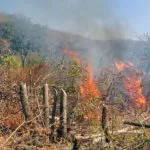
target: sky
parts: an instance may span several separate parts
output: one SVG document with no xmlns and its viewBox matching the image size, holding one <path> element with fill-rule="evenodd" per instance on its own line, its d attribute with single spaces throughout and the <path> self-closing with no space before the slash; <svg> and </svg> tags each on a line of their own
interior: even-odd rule
<svg viewBox="0 0 150 150">
<path fill-rule="evenodd" d="M 112 37 L 115 38 L 121 37 L 130 38 L 134 38 L 134 36 L 141 35 L 145 33 L 150 32 L 150 0 L 0 0 L 0 12 L 15 13 L 22 14 L 30 18 L 35 22 L 36 22 L 48 25 L 50 28 L 58 30 L 70 32 L 82 35 L 88 37 L 97 38 L 95 39 Z"/>
</svg>

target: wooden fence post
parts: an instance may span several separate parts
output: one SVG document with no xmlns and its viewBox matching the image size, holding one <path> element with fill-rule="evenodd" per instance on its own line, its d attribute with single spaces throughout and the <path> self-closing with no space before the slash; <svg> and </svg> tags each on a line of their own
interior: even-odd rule
<svg viewBox="0 0 150 150">
<path fill-rule="evenodd" d="M 31 113 L 30 110 L 28 99 L 27 89 L 26 84 L 21 83 L 20 86 L 20 99 L 23 113 L 26 121 L 30 120 L 32 116 L 30 113 Z"/>
<path fill-rule="evenodd" d="M 105 140 L 108 144 L 111 140 L 111 136 L 109 132 L 107 121 L 107 109 L 105 105 L 103 105 L 102 112 L 102 128 L 104 132 L 105 136 Z"/>
<path fill-rule="evenodd" d="M 56 109 L 58 98 L 58 93 L 56 89 L 54 89 L 54 99 L 52 111 L 51 125 L 51 138 L 52 142 L 54 139 L 53 135 L 55 128 L 55 119 L 56 113 Z"/>
<path fill-rule="evenodd" d="M 102 128 L 105 132 L 105 130 L 107 127 L 107 111 L 106 106 L 103 105 L 102 112 Z"/>
<path fill-rule="evenodd" d="M 77 139 L 77 137 L 74 141 L 73 149 L 71 150 L 79 150 L 81 142 L 81 139 Z"/>
<path fill-rule="evenodd" d="M 60 105 L 60 129 L 61 135 L 59 136 L 63 137 L 66 137 L 67 131 L 67 96 L 66 92 L 62 89 L 61 90 Z"/>
<path fill-rule="evenodd" d="M 49 117 L 50 113 L 49 106 L 49 102 L 48 89 L 48 84 L 45 84 L 43 88 L 43 99 L 44 109 L 43 107 L 44 121 L 45 127 L 47 127 L 48 129 L 49 125 Z"/>
<path fill-rule="evenodd" d="M 30 78 L 30 94 L 32 94 L 32 75 L 31 68 L 29 72 Z"/>
</svg>

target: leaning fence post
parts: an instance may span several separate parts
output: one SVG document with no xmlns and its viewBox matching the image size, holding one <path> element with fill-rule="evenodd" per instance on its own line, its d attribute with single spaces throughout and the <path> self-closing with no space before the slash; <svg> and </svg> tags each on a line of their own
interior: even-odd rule
<svg viewBox="0 0 150 150">
<path fill-rule="evenodd" d="M 71 150 L 79 150 L 81 142 L 81 139 L 77 139 L 77 137 L 74 141 L 73 149 Z"/>
<path fill-rule="evenodd" d="M 48 90 L 48 84 L 45 84 L 43 88 L 43 99 L 44 109 L 43 107 L 44 121 L 45 127 L 47 127 L 48 129 L 49 125 L 49 113 L 50 115 L 49 107 L 49 103 Z"/>
<path fill-rule="evenodd" d="M 67 130 L 67 96 L 66 92 L 62 89 L 61 90 L 60 105 L 60 128 L 61 136 L 64 137 L 66 136 Z"/>
<path fill-rule="evenodd" d="M 30 120 L 32 116 L 31 116 L 30 112 L 31 113 L 30 111 L 28 99 L 27 89 L 26 84 L 21 83 L 20 86 L 20 99 L 23 113 L 26 121 Z"/>
</svg>

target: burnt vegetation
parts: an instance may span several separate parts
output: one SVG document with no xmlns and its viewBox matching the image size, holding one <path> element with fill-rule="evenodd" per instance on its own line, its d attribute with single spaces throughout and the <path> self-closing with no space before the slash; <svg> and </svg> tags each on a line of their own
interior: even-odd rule
<svg viewBox="0 0 150 150">
<path fill-rule="evenodd" d="M 142 41 L 123 40 L 119 41 L 96 41 L 83 38 L 79 36 L 52 30 L 45 26 L 33 23 L 30 19 L 16 15 L 4 15 L 4 19 L 0 24 L 0 115 L 0 149 L 29 150 L 89 150 L 96 150 L 135 149 L 148 150 L 150 146 L 150 114 L 149 103 L 150 93 L 149 88 L 150 84 L 149 67 L 149 35 L 145 35 Z M 139 55 L 139 53 L 132 50 L 133 54 L 138 56 L 138 61 L 137 66 L 129 61 L 125 62 L 120 60 L 120 54 L 115 56 L 113 52 L 111 48 L 117 48 L 118 43 L 124 45 L 120 47 L 127 50 L 130 46 L 135 50 L 138 46 L 138 51 L 143 50 L 144 54 Z M 98 52 L 98 48 L 107 50 L 103 53 L 103 57 L 95 58 L 98 60 L 96 78 L 93 73 L 95 68 L 91 64 L 91 60 L 87 59 L 88 54 L 86 50 L 92 48 L 92 44 Z M 111 62 L 115 59 L 114 63 L 109 65 L 102 59 L 112 52 L 113 54 L 107 58 Z"/>
</svg>

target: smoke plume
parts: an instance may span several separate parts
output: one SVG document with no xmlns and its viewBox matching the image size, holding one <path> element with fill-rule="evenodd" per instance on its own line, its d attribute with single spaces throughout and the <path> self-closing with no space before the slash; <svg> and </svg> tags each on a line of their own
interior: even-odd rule
<svg viewBox="0 0 150 150">
<path fill-rule="evenodd" d="M 82 50 L 86 51 L 87 57 L 92 57 L 96 66 L 100 63 L 105 65 L 111 62 L 114 58 L 118 59 L 122 59 L 127 49 L 127 44 L 123 40 L 128 38 L 128 32 L 129 28 L 127 24 L 123 22 L 121 22 L 119 16 L 116 12 L 117 8 L 119 2 L 110 0 L 43 0 L 22 0 L 17 2 L 20 9 L 17 13 L 21 13 L 31 18 L 34 22 L 43 24 L 47 24 L 50 28 L 70 33 L 76 34 L 85 38 L 87 40 L 80 40 L 74 41 L 73 45 L 77 48 L 78 47 L 81 54 L 86 54 Z M 66 39 L 69 40 L 71 39 Z"/>
</svg>

